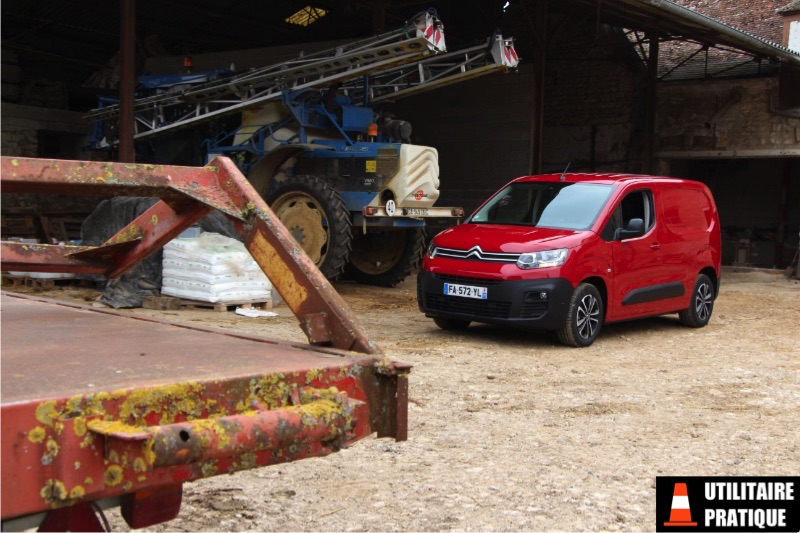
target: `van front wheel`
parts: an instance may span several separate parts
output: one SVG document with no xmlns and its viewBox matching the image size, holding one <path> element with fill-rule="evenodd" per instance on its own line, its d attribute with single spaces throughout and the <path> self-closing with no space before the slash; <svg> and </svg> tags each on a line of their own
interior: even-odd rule
<svg viewBox="0 0 800 533">
<path fill-rule="evenodd" d="M 709 321 L 713 310 L 714 298 L 714 286 L 710 278 L 704 274 L 700 274 L 697 279 L 694 287 L 689 307 L 679 312 L 679 320 L 684 326 L 698 328 L 705 326 Z"/>
<path fill-rule="evenodd" d="M 572 294 L 564 324 L 557 332 L 560 341 L 567 346 L 578 347 L 586 347 L 592 344 L 596 338 L 603 323 L 603 304 L 601 296 L 597 288 L 589 283 L 580 283 Z"/>
</svg>

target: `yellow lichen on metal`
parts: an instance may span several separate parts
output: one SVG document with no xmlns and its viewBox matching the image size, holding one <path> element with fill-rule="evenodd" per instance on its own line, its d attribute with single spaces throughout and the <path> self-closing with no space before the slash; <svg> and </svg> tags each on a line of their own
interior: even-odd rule
<svg viewBox="0 0 800 533">
<path fill-rule="evenodd" d="M 118 244 L 131 241 L 138 239 L 140 236 L 140 230 L 138 226 L 134 225 L 129 225 L 128 229 L 117 235 L 113 242 Z"/>
<path fill-rule="evenodd" d="M 151 217 L 151 224 L 155 226 L 158 225 L 159 220 L 157 215 L 153 214 Z"/>
<path fill-rule="evenodd" d="M 93 485 L 94 483 L 94 482 L 93 478 L 89 477 L 86 477 L 84 481 L 84 484 L 87 485 Z"/>
<path fill-rule="evenodd" d="M 72 488 L 68 496 L 72 499 L 79 499 L 85 496 L 86 491 L 85 491 L 84 487 L 80 485 L 76 485 L 76 486 Z"/>
<path fill-rule="evenodd" d="M 91 430 L 97 433 L 107 435 L 115 433 L 128 434 L 138 434 L 143 432 L 144 428 L 127 424 L 119 421 L 96 420 L 92 420 L 85 424 Z"/>
<path fill-rule="evenodd" d="M 115 465 L 111 465 L 105 470 L 104 475 L 104 481 L 105 485 L 111 487 L 119 485 L 123 479 L 123 470 L 121 466 Z"/>
<path fill-rule="evenodd" d="M 83 417 L 79 417 L 74 419 L 73 424 L 73 430 L 76 436 L 81 437 L 85 436 L 87 431 L 87 425 L 86 421 Z"/>
<path fill-rule="evenodd" d="M 59 454 L 60 447 L 56 441 L 52 439 L 48 439 L 46 443 L 46 448 L 50 456 L 55 457 Z"/>
<path fill-rule="evenodd" d="M 244 470 L 249 469 L 255 468 L 257 465 L 257 455 L 253 452 L 246 452 L 240 456 L 240 463 L 239 467 Z"/>
<path fill-rule="evenodd" d="M 260 232 L 256 232 L 252 240 L 252 244 L 249 251 L 253 257 L 279 292 L 284 300 L 291 309 L 298 309 L 308 299 L 308 291 L 300 284 L 292 271 L 285 266 L 277 251 Z"/>
<path fill-rule="evenodd" d="M 68 498 L 68 493 L 63 482 L 55 479 L 48 479 L 40 491 L 40 495 L 47 503 L 51 505 L 62 502 Z"/>
<path fill-rule="evenodd" d="M 217 475 L 218 471 L 218 468 L 215 461 L 210 461 L 205 463 L 201 466 L 201 470 L 203 477 L 211 477 Z"/>
<path fill-rule="evenodd" d="M 156 455 L 154 449 L 155 440 L 153 438 L 142 443 L 142 451 L 145 459 L 148 465 L 153 465 L 156 459 Z"/>
<path fill-rule="evenodd" d="M 81 440 L 80 446 L 81 448 L 85 448 L 90 447 L 94 443 L 95 435 L 92 433 L 87 433 L 82 441 Z"/>
<path fill-rule="evenodd" d="M 227 428 L 214 419 L 207 419 L 205 420 L 199 420 L 194 423 L 198 428 L 214 433 L 217 437 L 219 449 L 223 450 L 227 448 L 231 445 L 231 436 L 229 433 L 233 428 Z"/>
<path fill-rule="evenodd" d="M 18 167 L 19 165 L 19 161 L 16 159 L 12 159 L 11 164 L 13 165 L 11 166 Z"/>
<path fill-rule="evenodd" d="M 326 423 L 331 421 L 334 416 L 342 415 L 343 413 L 342 406 L 329 400 L 317 400 L 310 403 L 307 403 L 296 407 L 299 411 L 315 420 L 321 419 Z"/>
<path fill-rule="evenodd" d="M 132 420 L 137 424 L 144 424 L 144 418 L 153 413 L 161 414 L 161 425 L 174 423 L 179 416 L 190 420 L 202 417 L 205 404 L 202 400 L 203 387 L 199 384 L 194 382 L 187 383 L 174 384 L 129 392 L 120 408 L 120 419 L 125 420 Z"/>
<path fill-rule="evenodd" d="M 318 380 L 322 377 L 323 371 L 320 369 L 312 369 L 307 372 L 306 377 L 306 384 L 310 384 L 314 381 Z"/>
<path fill-rule="evenodd" d="M 323 399 L 332 401 L 336 401 L 335 395 L 339 393 L 338 389 L 334 385 L 326 389 L 306 389 L 302 391 L 300 396 L 302 403 L 310 403 L 318 399 Z"/>
<path fill-rule="evenodd" d="M 28 440 L 33 443 L 43 443 L 46 436 L 46 432 L 44 428 L 39 425 L 28 432 Z"/>
<path fill-rule="evenodd" d="M 81 467 L 81 463 L 80 461 L 76 461 L 75 460 L 74 465 L 75 470 L 79 470 Z"/>
<path fill-rule="evenodd" d="M 144 459 L 140 457 L 139 457 L 134 460 L 134 462 L 133 467 L 135 472 L 140 473 L 146 472 L 147 470 L 147 465 Z"/>
<path fill-rule="evenodd" d="M 258 379 L 250 379 L 250 393 L 247 399 L 241 406 L 242 410 L 248 410 L 257 405 L 261 405 L 271 409 L 285 405 L 295 387 L 287 382 L 287 377 L 283 374 L 270 374 Z"/>
<path fill-rule="evenodd" d="M 35 412 L 36 419 L 44 425 L 52 427 L 54 419 L 58 417 L 58 412 L 56 408 L 56 401 L 49 400 L 38 405 Z"/>
</svg>

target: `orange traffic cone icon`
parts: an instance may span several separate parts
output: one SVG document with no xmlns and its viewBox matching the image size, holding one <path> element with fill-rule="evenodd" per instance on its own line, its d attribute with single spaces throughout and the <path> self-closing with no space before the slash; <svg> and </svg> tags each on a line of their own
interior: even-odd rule
<svg viewBox="0 0 800 533">
<path fill-rule="evenodd" d="M 697 522 L 693 522 L 691 518 L 691 514 L 686 483 L 675 483 L 674 488 L 670 516 L 670 520 L 664 523 L 665 526 L 679 526 L 688 527 L 697 526 Z"/>
</svg>

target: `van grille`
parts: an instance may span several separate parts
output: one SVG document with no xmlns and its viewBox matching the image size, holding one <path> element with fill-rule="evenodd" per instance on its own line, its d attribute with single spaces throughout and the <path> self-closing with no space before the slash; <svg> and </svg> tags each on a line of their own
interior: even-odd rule
<svg viewBox="0 0 800 533">
<path fill-rule="evenodd" d="M 520 254 L 511 253 L 485 252 L 477 245 L 468 250 L 464 250 L 440 247 L 435 247 L 435 256 L 447 257 L 449 258 L 480 261 L 491 262 L 512 263 L 516 263 L 520 256 Z"/>
<path fill-rule="evenodd" d="M 425 296 L 425 307 L 430 310 L 451 313 L 464 314 L 481 317 L 505 319 L 510 318 L 511 302 L 501 301 L 479 300 L 472 300 L 468 298 L 453 297 L 429 292 Z"/>
</svg>

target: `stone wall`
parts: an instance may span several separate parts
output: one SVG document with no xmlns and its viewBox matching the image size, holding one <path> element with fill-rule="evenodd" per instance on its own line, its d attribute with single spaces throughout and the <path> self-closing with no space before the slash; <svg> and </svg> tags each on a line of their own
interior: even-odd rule
<svg viewBox="0 0 800 533">
<path fill-rule="evenodd" d="M 0 154 L 7 156 L 36 157 L 56 157 L 64 159 L 85 159 L 89 156 L 81 151 L 81 144 L 90 131 L 91 123 L 83 119 L 83 113 L 56 109 L 49 109 L 3 102 L 0 112 L 2 119 L 0 126 Z M 43 139 L 49 142 L 47 147 L 41 145 Z"/>
<path fill-rule="evenodd" d="M 658 85 L 657 129 L 657 152 L 694 151 L 717 151 L 724 155 L 746 155 L 760 156 L 777 156 L 782 151 L 800 151 L 800 118 L 795 118 L 789 114 L 780 114 L 771 109 L 771 98 L 775 98 L 777 78 L 756 78 L 729 80 L 708 80 L 700 82 L 675 82 Z"/>
</svg>

